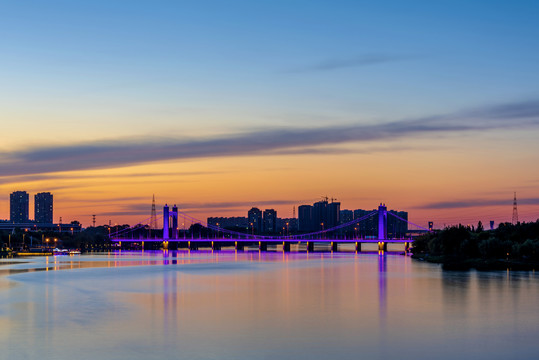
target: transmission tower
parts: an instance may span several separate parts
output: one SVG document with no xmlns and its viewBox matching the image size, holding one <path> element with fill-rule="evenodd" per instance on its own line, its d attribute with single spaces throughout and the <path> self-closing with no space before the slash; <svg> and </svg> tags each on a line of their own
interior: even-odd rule
<svg viewBox="0 0 539 360">
<path fill-rule="evenodd" d="M 153 195 L 151 212 L 150 227 L 151 230 L 153 230 L 157 229 L 157 219 L 156 214 L 155 199 L 155 195 Z"/>
<path fill-rule="evenodd" d="M 518 222 L 518 218 L 517 203 L 516 192 L 514 192 L 513 210 L 512 217 L 512 224 L 517 224 Z"/>
</svg>

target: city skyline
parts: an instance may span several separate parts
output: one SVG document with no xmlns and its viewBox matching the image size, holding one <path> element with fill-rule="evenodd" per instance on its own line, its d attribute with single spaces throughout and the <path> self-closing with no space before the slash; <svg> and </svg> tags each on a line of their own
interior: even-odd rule
<svg viewBox="0 0 539 360">
<path fill-rule="evenodd" d="M 9 194 L 17 190 L 55 193 L 54 220 L 79 221 L 88 226 L 96 213 L 98 223 L 135 223 L 149 216 L 153 193 L 159 206 L 174 203 L 197 218 L 241 215 L 252 206 L 272 208 L 284 217 L 292 217 L 292 207 L 313 202 L 327 195 L 335 196 L 347 209 L 372 208 L 382 201 L 394 209 L 407 209 L 414 223 L 444 225 L 511 221 L 513 192 L 517 192 L 519 221 L 536 221 L 539 213 L 539 169 L 535 166 L 539 152 L 539 79 L 536 16 L 539 5 L 526 1 L 427 2 L 289 1 L 186 4 L 165 1 L 156 6 L 144 2 L 114 3 L 99 1 L 48 6 L 40 2 L 2 4 L 0 32 L 10 35 L 2 37 L 0 112 L 5 136 L 0 147 L 0 218 L 9 219 Z"/>
<path fill-rule="evenodd" d="M 294 227 L 301 231 L 323 230 L 323 228 L 317 229 L 314 223 L 318 224 L 319 221 L 308 220 L 305 224 L 305 219 L 329 217 L 321 221 L 330 228 L 360 217 L 371 211 L 357 208 L 341 208 L 341 204 L 338 199 L 325 196 L 310 205 L 305 203 L 293 207 L 292 216 L 278 216 L 275 209 L 252 207 L 247 212 L 247 217 L 236 212 L 232 216 L 224 214 L 213 213 L 205 218 L 184 218 L 177 227 L 185 230 L 189 226 L 198 223 L 207 223 L 216 226 L 221 226 L 216 222 L 224 220 L 233 223 L 240 221 L 242 225 L 236 224 L 232 227 L 244 227 L 251 232 L 254 228 L 258 232 L 268 232 L 267 227 L 274 230 L 269 230 L 270 233 L 279 232 L 281 225 L 277 226 L 279 221 L 295 221 Z M 41 192 L 34 195 L 34 218 L 30 220 L 30 207 L 29 194 L 25 191 L 14 191 L 10 196 L 10 223 L 41 223 L 54 224 L 53 213 L 53 195 L 49 192 Z M 408 219 L 408 212 L 389 208 L 391 212 Z M 519 221 L 518 212 L 515 208 L 515 202 L 513 202 L 512 222 Z M 455 224 L 437 223 L 436 228 L 441 229 Z M 149 226 L 154 220 L 153 211 L 151 217 L 142 222 Z M 178 213 L 177 204 L 171 205 L 164 203 L 164 207 L 172 207 L 174 212 Z M 492 219 L 488 221 L 491 227 L 508 221 L 497 222 Z M 428 219 L 427 223 L 419 226 L 432 228 L 434 222 Z M 102 224 L 96 223 L 96 225 L 113 225 L 112 218 Z M 473 226 L 471 222 L 464 224 L 461 220 L 460 225 Z M 152 212 L 155 198 L 153 194 L 152 198 Z M 80 223 L 79 219 L 73 219 L 74 223 Z M 62 223 L 62 216 L 59 216 L 59 223 Z M 114 225 L 121 225 L 121 222 L 114 222 Z M 479 218 L 478 222 L 488 222 Z M 92 224 L 95 219 L 95 213 L 92 217 Z M 0 218 L 0 222 L 9 220 Z M 182 213 L 186 209 L 179 209 Z M 513 199 L 516 201 L 516 192 Z M 245 214 L 246 209 L 243 209 L 243 215 Z M 344 216 L 345 220 L 338 218 Z M 90 227 L 89 223 L 84 227 Z"/>
</svg>

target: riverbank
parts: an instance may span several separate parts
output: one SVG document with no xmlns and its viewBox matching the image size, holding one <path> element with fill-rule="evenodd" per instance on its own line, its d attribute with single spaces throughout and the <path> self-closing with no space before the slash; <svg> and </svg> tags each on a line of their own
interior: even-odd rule
<svg viewBox="0 0 539 360">
<path fill-rule="evenodd" d="M 442 264 L 444 270 L 468 270 L 473 268 L 479 270 L 532 270 L 539 269 L 539 220 L 532 223 L 519 223 L 515 224 L 503 223 L 495 230 L 484 230 L 480 221 L 476 228 L 462 225 L 448 227 L 444 229 L 427 233 L 415 240 L 411 249 L 414 259 Z"/>
</svg>

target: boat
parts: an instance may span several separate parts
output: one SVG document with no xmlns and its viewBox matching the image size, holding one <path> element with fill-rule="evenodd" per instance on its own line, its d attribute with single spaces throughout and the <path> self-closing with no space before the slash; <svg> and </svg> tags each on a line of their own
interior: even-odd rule
<svg viewBox="0 0 539 360">
<path fill-rule="evenodd" d="M 56 255 L 69 255 L 69 250 L 65 249 L 62 249 L 57 248 L 53 249 L 53 254 Z"/>
</svg>

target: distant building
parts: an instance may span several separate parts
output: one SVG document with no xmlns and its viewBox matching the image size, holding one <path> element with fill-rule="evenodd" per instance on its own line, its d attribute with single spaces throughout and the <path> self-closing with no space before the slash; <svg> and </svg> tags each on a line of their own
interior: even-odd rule
<svg viewBox="0 0 539 360">
<path fill-rule="evenodd" d="M 273 209 L 266 209 L 263 213 L 263 229 L 264 233 L 269 234 L 275 234 L 277 231 L 277 212 Z"/>
<path fill-rule="evenodd" d="M 376 213 L 375 215 L 369 217 L 362 221 L 358 221 L 354 228 L 355 236 L 362 238 L 373 238 L 378 236 L 378 217 Z M 369 210 L 357 209 L 354 212 L 354 219 L 359 219 L 373 212 L 374 211 L 378 211 L 378 209 Z"/>
<path fill-rule="evenodd" d="M 354 215 L 352 210 L 340 210 L 340 215 L 339 224 L 344 224 L 350 222 L 354 220 Z"/>
<path fill-rule="evenodd" d="M 248 219 L 245 217 L 210 217 L 207 219 L 208 225 L 218 227 L 223 229 L 240 230 L 240 229 L 247 230 L 248 228 Z"/>
<path fill-rule="evenodd" d="M 34 218 L 35 222 L 43 224 L 53 224 L 53 195 L 49 192 L 43 192 L 35 195 L 34 198 Z"/>
<path fill-rule="evenodd" d="M 9 231 L 13 231 L 14 229 L 18 229 L 32 231 L 44 231 L 66 233 L 77 234 L 82 230 L 82 226 L 80 222 L 74 221 L 68 224 L 63 224 L 45 223 L 39 224 L 35 222 L 16 223 L 0 221 L 0 230 Z"/>
<path fill-rule="evenodd" d="M 389 210 L 388 212 L 398 216 L 398 218 L 394 216 L 388 215 L 387 222 L 387 238 L 401 238 L 405 237 L 408 230 L 408 212 L 402 211 Z M 397 218 L 403 219 L 404 221 Z"/>
<path fill-rule="evenodd" d="M 250 233 L 255 234 L 261 234 L 263 230 L 262 215 L 262 211 L 256 207 L 252 207 L 248 212 L 249 229 Z"/>
<path fill-rule="evenodd" d="M 282 235 L 286 236 L 297 233 L 298 229 L 298 219 L 294 218 L 277 218 L 277 227 L 278 233 L 282 234 Z"/>
<path fill-rule="evenodd" d="M 25 191 L 16 191 L 10 194 L 10 221 L 13 223 L 27 223 L 29 219 L 29 194 Z"/>
</svg>

